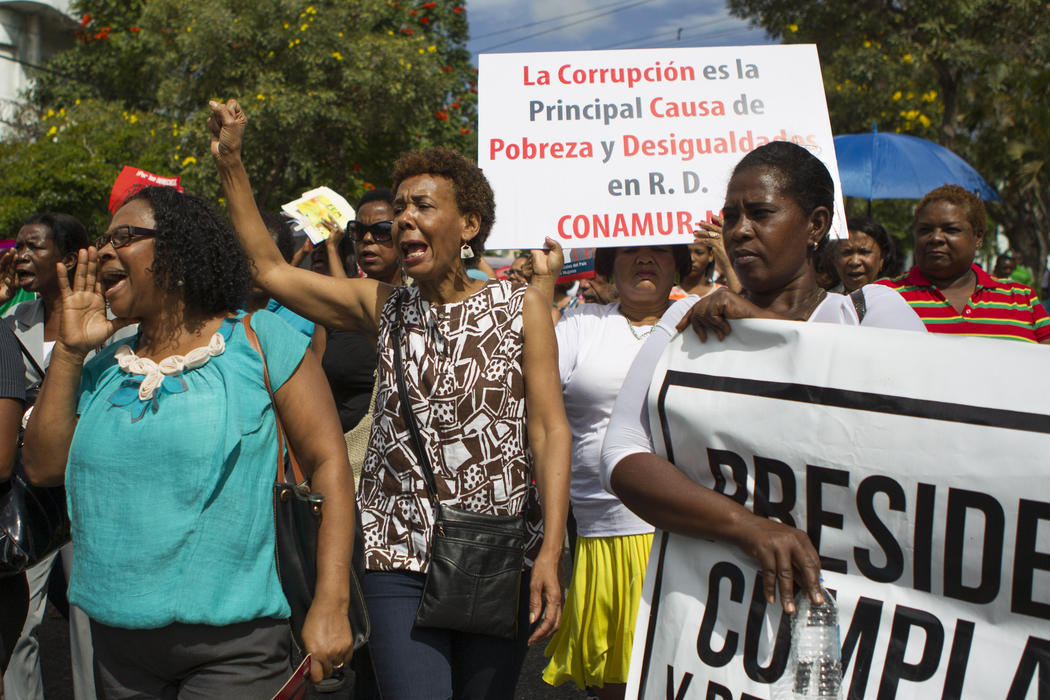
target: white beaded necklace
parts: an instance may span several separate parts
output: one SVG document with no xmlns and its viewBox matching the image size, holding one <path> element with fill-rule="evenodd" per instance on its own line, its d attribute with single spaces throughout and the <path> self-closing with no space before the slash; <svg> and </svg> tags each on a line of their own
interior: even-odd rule
<svg viewBox="0 0 1050 700">
<path fill-rule="evenodd" d="M 166 376 L 178 375 L 185 370 L 200 367 L 207 363 L 212 357 L 223 354 L 225 347 L 225 339 L 219 332 L 215 332 L 206 346 L 195 348 L 185 355 L 172 355 L 163 359 L 158 363 L 150 359 L 138 357 L 128 344 L 123 345 L 115 352 L 114 356 L 120 368 L 130 374 L 144 376 L 138 390 L 138 398 L 143 401 L 149 401 Z"/>
</svg>

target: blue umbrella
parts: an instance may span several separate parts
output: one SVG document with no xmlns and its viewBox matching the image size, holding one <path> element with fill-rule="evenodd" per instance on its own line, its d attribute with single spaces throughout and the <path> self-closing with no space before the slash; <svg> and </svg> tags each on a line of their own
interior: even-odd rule
<svg viewBox="0 0 1050 700">
<path fill-rule="evenodd" d="M 933 142 L 904 134 L 876 132 L 836 136 L 834 142 L 841 183 L 845 195 L 866 199 L 918 199 L 937 187 L 947 184 L 955 184 L 977 194 L 987 201 L 1001 201 L 1000 197 L 966 161 L 948 149 Z"/>
</svg>

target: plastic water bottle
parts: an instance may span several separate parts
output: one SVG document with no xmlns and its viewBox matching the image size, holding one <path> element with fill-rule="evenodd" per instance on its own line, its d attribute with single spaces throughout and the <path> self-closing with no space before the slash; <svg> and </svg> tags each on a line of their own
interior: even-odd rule
<svg viewBox="0 0 1050 700">
<path fill-rule="evenodd" d="M 842 700 L 841 688 L 842 676 L 837 604 L 831 595 L 821 586 L 824 602 L 820 605 L 813 604 L 805 591 L 800 591 L 796 597 L 796 611 L 791 622 L 791 641 L 790 654 L 783 680 L 790 685 L 790 700 Z"/>
</svg>

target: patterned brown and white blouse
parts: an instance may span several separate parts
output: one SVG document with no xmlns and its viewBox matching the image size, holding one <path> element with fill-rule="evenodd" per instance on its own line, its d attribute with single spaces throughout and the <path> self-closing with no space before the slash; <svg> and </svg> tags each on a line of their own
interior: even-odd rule
<svg viewBox="0 0 1050 700">
<path fill-rule="evenodd" d="M 398 303 L 404 303 L 402 346 L 406 382 L 411 403 L 435 476 L 441 502 L 472 511 L 496 515 L 518 515 L 528 499 L 526 559 L 531 564 L 542 540 L 541 512 L 533 479 L 533 462 L 528 443 L 523 372 L 523 308 L 526 286 L 494 280 L 462 302 L 438 306 L 422 300 L 416 288 L 395 291 L 386 302 L 380 318 L 378 352 L 378 386 L 373 426 L 359 486 L 366 570 L 427 572 L 433 515 L 433 505 L 401 414 L 391 345 Z"/>
</svg>

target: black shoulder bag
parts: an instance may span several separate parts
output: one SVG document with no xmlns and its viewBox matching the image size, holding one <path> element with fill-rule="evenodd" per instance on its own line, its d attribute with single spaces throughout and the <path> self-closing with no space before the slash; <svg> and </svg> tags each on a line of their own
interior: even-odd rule
<svg viewBox="0 0 1050 700">
<path fill-rule="evenodd" d="M 293 639 L 299 650 L 304 651 L 301 633 L 309 609 L 313 602 L 316 582 L 317 541 L 324 499 L 322 494 L 311 492 L 309 482 L 303 474 L 286 438 L 275 403 L 274 404 L 278 441 L 277 471 L 273 490 L 276 560 L 278 577 L 291 611 L 290 625 Z M 355 650 L 367 642 L 370 635 L 370 622 L 358 574 L 363 571 L 363 538 L 355 507 L 355 539 L 349 578 L 350 583 L 348 614 Z M 242 321 L 247 338 L 262 359 L 265 385 L 273 403 L 273 395 L 264 354 L 255 331 L 250 326 L 250 313 Z M 293 476 L 293 481 L 288 481 L 289 470 Z"/>
<path fill-rule="evenodd" d="M 524 562 L 525 515 L 499 516 L 472 512 L 442 504 L 433 472 L 411 405 L 404 374 L 401 345 L 404 328 L 403 319 L 404 291 L 397 300 L 397 321 L 391 335 L 400 408 L 434 506 L 434 525 L 430 546 L 430 560 L 420 604 L 415 619 L 415 625 L 491 635 L 511 639 L 516 638 L 521 576 Z"/>
<path fill-rule="evenodd" d="M 25 474 L 21 458 L 22 434 L 20 429 L 13 471 L 7 489 L 0 498 L 0 576 L 19 573 L 33 566 L 70 541 L 70 524 L 64 486 L 38 487 L 31 484 Z M 22 353 L 41 378 L 45 373 L 16 335 Z M 40 383 L 26 389 L 26 405 L 32 405 L 39 391 Z"/>
</svg>

